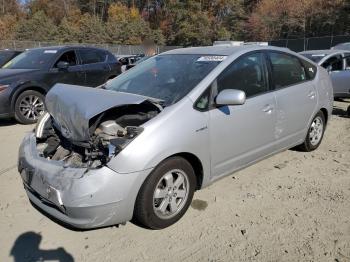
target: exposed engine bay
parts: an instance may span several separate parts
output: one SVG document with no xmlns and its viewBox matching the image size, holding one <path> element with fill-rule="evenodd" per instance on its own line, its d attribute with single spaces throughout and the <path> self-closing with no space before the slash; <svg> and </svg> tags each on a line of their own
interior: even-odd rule
<svg viewBox="0 0 350 262">
<path fill-rule="evenodd" d="M 65 166 L 70 167 L 76 167 L 93 169 L 101 167 L 107 163 L 110 159 L 121 151 L 136 137 L 143 131 L 141 125 L 158 115 L 163 108 L 159 105 L 147 100 L 139 104 L 124 105 L 110 109 L 93 117 L 89 121 L 89 131 L 90 139 L 85 141 L 74 141 L 61 133 L 60 123 L 56 123 L 55 119 L 47 112 L 38 123 L 36 129 L 37 147 L 39 155 L 47 159 L 58 161 L 63 161 Z"/>
</svg>

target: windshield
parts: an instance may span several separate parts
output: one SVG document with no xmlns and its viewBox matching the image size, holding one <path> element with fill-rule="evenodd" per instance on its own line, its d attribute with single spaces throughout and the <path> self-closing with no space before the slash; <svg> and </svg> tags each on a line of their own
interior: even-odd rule
<svg viewBox="0 0 350 262">
<path fill-rule="evenodd" d="M 0 52 L 0 65 L 2 65 L 10 60 L 13 55 L 14 57 L 14 53 L 9 51 L 3 51 L 5 52 Z"/>
<path fill-rule="evenodd" d="M 57 50 L 50 50 L 36 49 L 32 49 L 34 50 L 29 50 L 24 52 L 8 62 L 1 68 L 8 69 L 44 69 L 55 55 L 57 52 Z"/>
<path fill-rule="evenodd" d="M 164 105 L 167 106 L 175 103 L 185 96 L 225 58 L 224 56 L 181 55 L 159 55 L 148 59 L 132 69 L 122 74 L 116 78 L 106 83 L 105 88 L 111 90 L 122 92 L 132 93 L 159 99 L 164 101 Z"/>
<path fill-rule="evenodd" d="M 320 62 L 326 55 L 327 54 L 301 54 L 305 57 L 311 60 L 316 63 Z"/>
</svg>

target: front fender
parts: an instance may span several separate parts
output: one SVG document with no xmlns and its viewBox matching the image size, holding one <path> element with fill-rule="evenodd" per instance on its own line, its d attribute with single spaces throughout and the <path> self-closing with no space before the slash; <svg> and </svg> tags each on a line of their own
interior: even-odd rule
<svg viewBox="0 0 350 262">
<path fill-rule="evenodd" d="M 208 116 L 208 112 L 200 112 L 192 108 L 192 100 L 185 98 L 185 101 L 177 105 L 172 106 L 150 121 L 144 127 L 144 131 L 137 137 L 122 151 L 108 163 L 108 167 L 119 173 L 131 173 L 153 168 L 165 159 L 173 155 L 181 153 L 190 153 L 196 156 L 201 161 L 203 168 L 203 173 L 204 179 L 210 175 L 210 154 L 209 139 Z"/>
</svg>

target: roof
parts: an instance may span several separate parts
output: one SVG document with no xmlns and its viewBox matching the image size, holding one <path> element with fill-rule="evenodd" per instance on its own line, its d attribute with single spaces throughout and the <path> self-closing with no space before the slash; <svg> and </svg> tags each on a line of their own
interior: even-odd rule
<svg viewBox="0 0 350 262">
<path fill-rule="evenodd" d="M 327 49 L 329 50 L 311 50 L 300 52 L 300 54 L 304 54 L 321 55 L 328 55 L 337 53 L 341 53 L 345 51 L 341 50 Z"/>
<path fill-rule="evenodd" d="M 219 46 L 194 47 L 186 48 L 175 49 L 162 53 L 163 54 L 184 54 L 205 55 L 216 55 L 229 56 L 242 51 L 249 51 L 265 49 L 274 50 L 287 51 L 291 51 L 288 49 L 270 46 L 253 45 L 231 46 L 223 46 L 217 45 Z"/>
<path fill-rule="evenodd" d="M 27 50 L 41 50 L 39 49 L 46 50 L 61 50 L 74 48 L 78 49 L 77 48 L 83 49 L 86 48 L 90 48 L 95 49 L 104 50 L 104 49 L 97 47 L 91 46 L 75 45 L 63 45 L 61 46 L 48 46 L 44 47 L 30 48 Z"/>
</svg>

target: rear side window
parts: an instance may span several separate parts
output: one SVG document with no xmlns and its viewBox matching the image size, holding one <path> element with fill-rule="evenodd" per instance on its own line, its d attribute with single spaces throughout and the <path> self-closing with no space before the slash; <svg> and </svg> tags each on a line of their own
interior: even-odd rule
<svg viewBox="0 0 350 262">
<path fill-rule="evenodd" d="M 79 51 L 82 62 L 82 64 L 90 64 L 104 62 L 106 59 L 106 54 L 104 51 L 89 49 L 84 49 Z"/>
<path fill-rule="evenodd" d="M 307 80 L 311 80 L 315 78 L 317 71 L 317 67 L 314 65 L 302 59 L 300 59 L 301 62 L 303 66 L 306 76 Z"/>
<path fill-rule="evenodd" d="M 247 97 L 253 96 L 267 92 L 269 89 L 267 82 L 266 75 L 264 54 L 260 53 L 252 53 L 237 59 L 222 72 L 217 79 L 217 88 L 219 92 L 225 89 L 236 89 L 241 90 L 245 92 Z"/>
<path fill-rule="evenodd" d="M 298 58 L 288 54 L 276 52 L 269 52 L 269 55 L 272 67 L 272 71 L 274 80 L 275 88 L 282 88 L 288 86 L 297 84 L 307 80 L 306 73 L 303 66 Z"/>
</svg>

